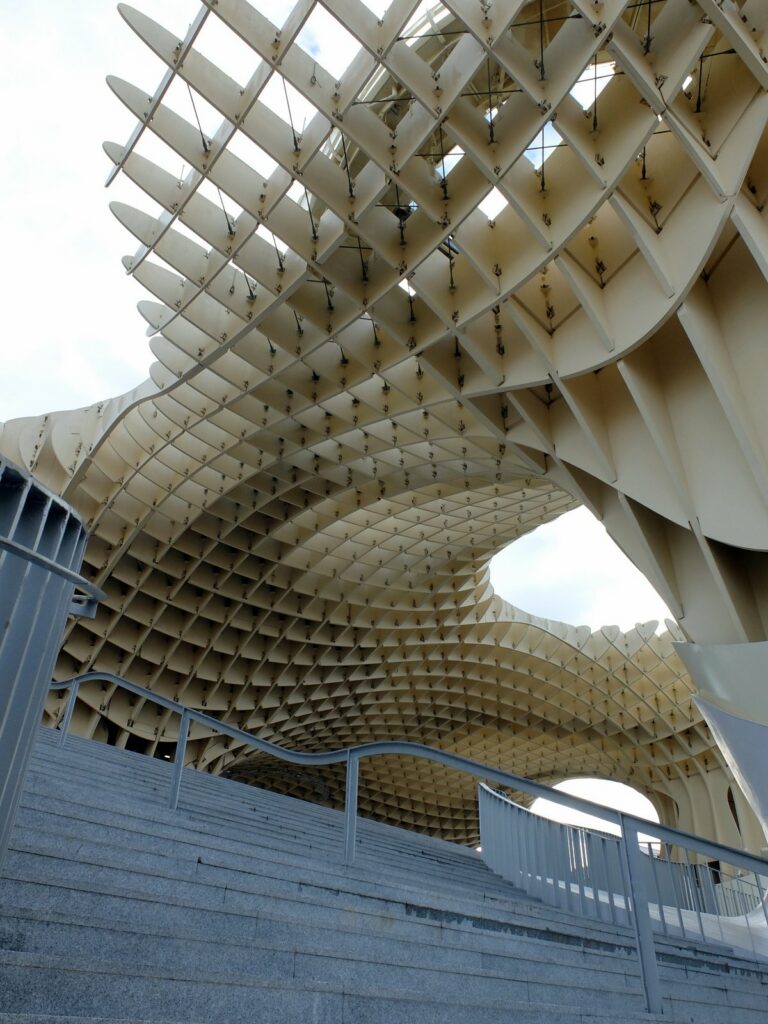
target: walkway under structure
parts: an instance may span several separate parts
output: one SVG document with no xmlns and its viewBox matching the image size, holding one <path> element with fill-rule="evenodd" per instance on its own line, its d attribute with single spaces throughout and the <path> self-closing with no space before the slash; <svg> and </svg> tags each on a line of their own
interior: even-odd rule
<svg viewBox="0 0 768 1024">
<path fill-rule="evenodd" d="M 612 776 L 648 792 L 665 822 L 755 849 L 765 840 L 692 698 L 693 684 L 672 649 L 672 638 L 724 644 L 764 641 L 768 630 L 768 374 L 764 326 L 768 319 L 767 5 L 759 0 L 557 0 L 431 3 L 397 0 L 375 15 L 362 0 L 298 0 L 278 26 L 244 0 L 206 0 L 188 31 L 180 34 L 121 4 L 125 21 L 168 66 L 160 85 L 109 80 L 138 123 L 129 141 L 104 145 L 115 169 L 147 193 L 150 213 L 115 202 L 113 212 L 140 244 L 124 266 L 154 298 L 140 303 L 156 361 L 144 386 L 94 407 L 5 423 L 0 449 L 75 506 L 91 531 L 84 571 L 108 594 L 95 619 L 70 626 L 57 670 L 60 677 L 95 669 L 119 674 L 299 750 L 391 738 L 421 740 L 544 781 L 575 774 Z M 661 638 L 646 624 L 626 634 L 538 621 L 493 596 L 486 565 L 500 547 L 581 502 L 590 508 L 664 598 L 679 624 Z M 363 811 L 465 841 L 476 836 L 475 793 L 468 783 L 438 784 L 431 768 L 378 761 L 360 777 Z M 81 689 L 74 730 L 151 752 L 176 739 L 169 715 L 97 683 Z M 331 772 L 279 774 L 231 742 L 193 736 L 188 749 L 194 764 L 298 793 L 337 798 L 344 781 Z M 311 43 L 328 19 L 360 45 L 347 69 L 326 69 Z M 248 80 L 236 81 L 206 56 L 212 32 L 253 57 Z M 150 134 L 166 146 L 165 166 L 143 155 Z M 765 694 L 748 711 L 768 723 Z"/>
</svg>

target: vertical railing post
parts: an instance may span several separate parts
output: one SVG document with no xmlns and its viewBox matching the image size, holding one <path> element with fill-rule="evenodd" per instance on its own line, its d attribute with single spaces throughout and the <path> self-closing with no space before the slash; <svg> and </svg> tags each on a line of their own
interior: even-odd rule
<svg viewBox="0 0 768 1024">
<path fill-rule="evenodd" d="M 662 1014 L 662 1003 L 660 985 L 648 900 L 643 877 L 638 831 L 620 812 L 619 816 L 622 831 L 621 850 L 627 878 L 628 892 L 625 896 L 630 896 L 632 911 L 631 916 L 634 928 L 647 1011 L 653 1014 Z"/>
<path fill-rule="evenodd" d="M 189 711 L 185 708 L 181 714 L 173 771 L 169 804 L 170 810 L 176 810 L 178 806 L 179 795 L 190 723 Z"/>
<path fill-rule="evenodd" d="M 345 812 L 344 860 L 347 865 L 353 864 L 355 859 L 357 820 L 358 790 L 358 772 L 359 758 L 352 749 L 347 754 Z"/>
<path fill-rule="evenodd" d="M 76 703 L 79 687 L 79 681 L 75 681 L 70 688 L 69 696 L 66 704 L 64 714 L 59 727 L 58 745 L 63 747 L 68 732 Z"/>
</svg>

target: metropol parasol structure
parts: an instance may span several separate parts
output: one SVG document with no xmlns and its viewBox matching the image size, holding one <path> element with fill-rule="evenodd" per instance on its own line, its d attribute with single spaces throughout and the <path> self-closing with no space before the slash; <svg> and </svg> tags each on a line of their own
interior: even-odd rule
<svg viewBox="0 0 768 1024">
<path fill-rule="evenodd" d="M 768 220 L 768 5 L 762 0 L 396 0 L 375 12 L 361 0 L 298 0 L 279 26 L 245 0 L 206 0 L 183 35 L 122 4 L 120 14 L 167 67 L 155 90 L 113 78 L 108 84 L 137 120 L 130 139 L 104 145 L 114 169 L 146 193 L 145 209 L 114 202 L 111 209 L 137 243 L 124 265 L 149 296 L 140 302 L 155 360 L 143 386 L 88 408 L 10 421 L 2 426 L 0 450 L 74 505 L 91 531 L 84 570 L 108 595 L 94 618 L 69 625 L 56 676 L 98 669 L 115 673 L 295 749 L 317 750 L 386 737 L 424 741 L 549 783 L 575 774 L 615 778 L 648 794 L 665 822 L 752 849 L 764 845 L 763 818 L 723 731 L 728 720 L 760 731 L 768 721 L 768 690 L 753 668 L 768 630 Z M 580 504 L 588 507 L 664 598 L 676 621 L 659 637 L 652 622 L 625 633 L 542 621 L 502 601 L 489 584 L 488 560 L 512 540 Z M 474 785 L 424 763 L 377 759 L 360 778 L 363 812 L 463 841 L 476 838 Z M 82 687 L 73 725 L 76 731 L 160 756 L 175 735 L 171 714 L 102 683 Z M 288 770 L 194 727 L 187 755 L 198 767 L 334 802 L 343 790 L 343 773 Z M 345 69 L 331 73 L 307 42 L 318 19 L 359 48 Z M 212 23 L 252 56 L 251 76 L 238 81 L 205 53 Z M 694 683 L 672 647 L 679 640 L 722 646 L 706 684 Z M 143 155 L 149 136 L 163 141 L 167 162 Z"/>
</svg>

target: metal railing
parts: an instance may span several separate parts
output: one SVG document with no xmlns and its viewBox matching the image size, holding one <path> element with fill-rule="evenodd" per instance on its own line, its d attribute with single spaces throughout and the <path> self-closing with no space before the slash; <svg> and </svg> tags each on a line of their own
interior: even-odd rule
<svg viewBox="0 0 768 1024">
<path fill-rule="evenodd" d="M 93 682 L 109 683 L 181 716 L 168 800 L 171 809 L 177 809 L 190 729 L 195 724 L 293 764 L 314 765 L 346 764 L 344 859 L 347 864 L 354 863 L 357 841 L 359 763 L 363 758 L 398 755 L 421 758 L 495 784 L 555 802 L 570 809 L 597 816 L 622 828 L 621 838 L 602 837 L 613 846 L 601 846 L 587 830 L 571 829 L 564 844 L 558 829 L 569 829 L 536 817 L 538 832 L 528 830 L 515 839 L 511 821 L 496 821 L 488 832 L 488 800 L 503 799 L 486 786 L 481 786 L 481 830 L 485 814 L 486 837 L 483 841 L 483 855 L 492 869 L 504 873 L 492 859 L 503 852 L 498 844 L 502 829 L 518 855 L 516 885 L 545 902 L 579 913 L 634 927 L 647 1009 L 652 1013 L 661 1013 L 661 998 L 645 869 L 638 836 L 648 832 L 671 848 L 688 849 L 756 877 L 763 912 L 768 862 L 750 854 L 609 808 L 467 758 L 418 743 L 395 741 L 380 741 L 332 751 L 312 753 L 294 751 L 258 737 L 218 719 L 108 672 L 92 672 L 50 685 L 53 691 L 71 690 L 58 726 L 62 745 L 65 741 L 81 686 Z M 608 868 L 597 886 L 599 913 L 589 913 L 592 886 L 587 879 L 590 867 L 602 858 Z M 706 928 L 694 936 L 688 927 L 676 933 L 674 922 L 662 920 L 660 925 L 666 934 L 712 941 Z M 528 815 L 528 811 L 507 800 L 506 805 Z M 700 910 L 680 910 L 680 914 L 701 914 Z"/>
<path fill-rule="evenodd" d="M 0 552 L 6 552 L 33 566 L 44 570 L 52 576 L 72 584 L 74 591 L 67 614 L 82 618 L 94 619 L 99 603 L 107 597 L 100 588 L 73 570 L 38 552 L 4 537 L 0 537 Z"/>
<path fill-rule="evenodd" d="M 589 828 L 550 821 L 481 783 L 479 787 L 480 830 L 483 858 L 492 870 L 532 896 L 567 911 L 614 924 L 634 926 L 639 947 L 653 948 L 653 933 L 734 949 L 758 961 L 768 962 L 768 862 L 655 823 L 646 822 L 642 834 L 630 816 L 603 808 L 595 817 L 621 826 L 619 837 Z"/>
<path fill-rule="evenodd" d="M 26 471 L 0 456 L 0 863 L 4 857 L 22 791 L 23 782 L 68 615 L 93 617 L 102 592 L 79 574 L 86 542 L 86 530 L 78 513 L 37 481 Z"/>
</svg>

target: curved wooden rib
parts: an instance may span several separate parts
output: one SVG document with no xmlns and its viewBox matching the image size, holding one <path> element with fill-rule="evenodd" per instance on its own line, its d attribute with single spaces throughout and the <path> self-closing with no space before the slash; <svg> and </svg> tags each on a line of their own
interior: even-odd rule
<svg viewBox="0 0 768 1024">
<path fill-rule="evenodd" d="M 94 623 L 77 623 L 68 635 L 59 671 L 112 670 L 303 749 L 396 736 L 435 743 L 547 781 L 568 774 L 612 774 L 648 791 L 667 820 L 736 843 L 725 766 L 690 699 L 691 685 L 665 637 L 647 627 L 596 632 L 535 620 L 492 596 L 485 566 L 498 548 L 580 502 L 588 505 L 662 594 L 686 635 L 711 642 L 762 639 L 768 619 L 768 493 L 765 353 L 768 163 L 764 4 L 556 0 L 532 4 L 450 0 L 419 19 L 415 0 L 394 0 L 381 21 L 359 0 L 337 0 L 323 7 L 359 42 L 359 53 L 338 79 L 306 47 L 318 2 L 301 0 L 279 28 L 243 0 L 208 0 L 184 39 L 124 4 L 120 14 L 169 69 L 154 94 L 116 78 L 109 85 L 138 121 L 128 145 L 105 144 L 109 159 L 159 206 L 158 217 L 118 202 L 111 209 L 140 245 L 124 266 L 153 297 L 140 303 L 156 361 L 141 389 L 93 408 L 5 424 L 1 447 L 75 502 L 93 531 L 86 562 L 109 596 Z M 462 838 L 473 837 L 472 795 L 454 787 L 427 804 L 432 769 L 382 764 L 363 786 L 369 811 Z M 82 731 L 155 747 L 166 740 L 164 716 L 107 692 L 83 697 L 76 716 Z M 214 19 L 253 50 L 253 75 L 239 83 L 205 56 L 207 23 Z M 201 766 L 264 777 L 264 768 L 217 739 L 190 747 Z M 175 82 L 217 112 L 221 124 L 209 137 L 172 99 Z M 149 130 L 190 169 L 182 180 L 141 153 Z M 588 76 L 612 76 L 591 107 L 582 111 L 573 87 Z M 274 96 L 311 109 L 304 125 L 291 124 Z M 337 782 L 297 777 L 275 783 L 301 793 Z M 746 843 L 760 843 L 746 808 L 739 806 Z"/>
</svg>

